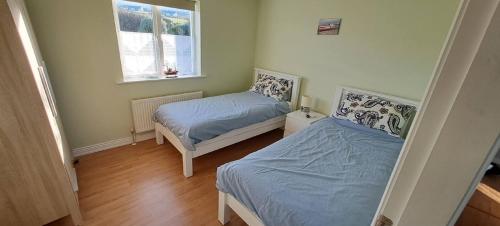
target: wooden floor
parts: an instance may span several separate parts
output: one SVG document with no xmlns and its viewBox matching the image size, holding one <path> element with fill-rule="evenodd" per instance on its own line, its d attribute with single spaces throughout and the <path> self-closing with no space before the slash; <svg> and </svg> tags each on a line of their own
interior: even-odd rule
<svg viewBox="0 0 500 226">
<path fill-rule="evenodd" d="M 483 179 L 479 185 L 455 226 L 500 226 L 500 175 L 486 175 Z"/>
<path fill-rule="evenodd" d="M 216 176 L 216 168 L 225 163 L 239 159 L 280 139 L 284 133 L 280 130 L 276 130 L 251 139 L 194 159 L 194 176 L 187 179 L 182 174 L 181 156 L 171 144 L 157 145 L 153 139 L 139 143 L 135 146 L 130 145 L 93 154 L 82 157 L 76 167 L 79 186 L 79 201 L 85 225 L 220 225 L 217 220 L 218 193 L 215 186 Z M 230 225 L 246 225 L 243 221 L 236 215 L 232 214 Z"/>
</svg>

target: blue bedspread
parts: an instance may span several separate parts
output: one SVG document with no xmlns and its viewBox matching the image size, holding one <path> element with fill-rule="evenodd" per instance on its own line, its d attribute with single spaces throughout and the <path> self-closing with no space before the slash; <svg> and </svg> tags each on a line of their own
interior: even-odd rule
<svg viewBox="0 0 500 226">
<path fill-rule="evenodd" d="M 273 118 L 286 114 L 291 110 L 286 102 L 278 102 L 273 98 L 250 92 L 243 92 L 192 100 L 172 103 L 160 106 L 153 116 L 153 120 L 160 123 L 166 127 L 176 135 L 187 149 L 193 151 L 194 145 L 202 141 L 211 139 L 225 133 Z"/>
<path fill-rule="evenodd" d="M 316 123 L 304 130 L 283 139 L 274 144 L 247 156 L 240 160 L 228 163 L 217 169 L 217 189 L 232 195 L 260 217 L 266 226 L 293 226 L 297 225 L 338 226 L 366 226 L 370 225 L 403 143 L 400 138 L 393 137 L 383 132 L 333 118 L 327 118 Z"/>
</svg>

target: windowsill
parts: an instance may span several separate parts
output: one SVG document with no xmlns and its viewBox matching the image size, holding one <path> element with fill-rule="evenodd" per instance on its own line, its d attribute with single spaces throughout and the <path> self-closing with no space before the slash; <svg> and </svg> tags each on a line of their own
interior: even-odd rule
<svg viewBox="0 0 500 226">
<path fill-rule="evenodd" d="M 182 76 L 181 76 L 173 78 L 162 77 L 154 78 L 143 78 L 135 80 L 124 80 L 123 78 L 116 83 L 118 84 L 125 84 L 136 83 L 151 82 L 160 81 L 175 80 L 192 79 L 201 78 L 205 78 L 208 76 L 204 75 L 184 75 Z"/>
</svg>

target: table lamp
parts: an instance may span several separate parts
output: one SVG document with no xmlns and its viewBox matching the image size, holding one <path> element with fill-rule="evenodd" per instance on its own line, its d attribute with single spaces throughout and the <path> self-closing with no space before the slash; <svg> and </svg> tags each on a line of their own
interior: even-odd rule
<svg viewBox="0 0 500 226">
<path fill-rule="evenodd" d="M 310 109 L 312 106 L 312 98 L 308 96 L 302 96 L 301 101 L 301 108 L 302 112 L 306 113 L 306 117 L 309 118 L 311 117 L 309 113 L 310 113 Z"/>
</svg>

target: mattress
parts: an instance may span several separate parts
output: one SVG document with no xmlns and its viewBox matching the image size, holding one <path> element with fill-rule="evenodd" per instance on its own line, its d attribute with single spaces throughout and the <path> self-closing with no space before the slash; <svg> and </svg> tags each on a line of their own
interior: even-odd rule
<svg viewBox="0 0 500 226">
<path fill-rule="evenodd" d="M 287 102 L 280 102 L 271 97 L 267 97 L 253 92 L 243 92 L 230 94 L 167 104 L 159 107 L 152 117 L 154 121 L 160 123 L 174 133 L 188 150 L 194 151 L 194 145 L 203 141 L 211 139 L 236 129 L 242 128 L 250 125 L 268 120 L 286 114 L 290 112 L 290 108 Z"/>
<path fill-rule="evenodd" d="M 402 146 L 404 140 L 389 135 L 384 132 L 361 126 L 348 121 L 328 118 L 319 121 L 306 129 L 285 138 L 265 148 L 236 161 L 225 164 L 217 169 L 217 180 L 216 185 L 219 190 L 230 194 L 252 211 L 268 226 L 295 225 L 341 226 L 354 225 L 358 226 L 369 225 L 375 213 Z"/>
</svg>

